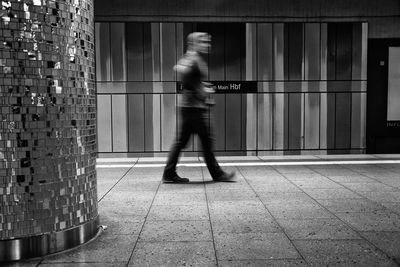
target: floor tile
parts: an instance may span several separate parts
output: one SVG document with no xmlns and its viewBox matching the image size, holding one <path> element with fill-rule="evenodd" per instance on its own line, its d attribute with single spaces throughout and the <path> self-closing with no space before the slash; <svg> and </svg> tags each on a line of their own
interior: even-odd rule
<svg viewBox="0 0 400 267">
<path fill-rule="evenodd" d="M 310 205 L 317 204 L 317 202 L 309 196 L 303 192 L 259 192 L 258 194 L 262 202 L 266 205 Z"/>
<path fill-rule="evenodd" d="M 310 188 L 306 188 L 304 189 L 303 189 L 305 193 L 312 197 L 316 199 L 333 199 L 354 198 L 361 198 L 363 197 L 354 192 L 348 189 L 343 188 L 335 189 L 320 189 Z"/>
<path fill-rule="evenodd" d="M 258 200 L 256 193 L 252 190 L 251 189 L 235 190 L 229 190 L 225 191 L 208 189 L 207 192 L 207 199 L 209 202 L 218 201 L 225 201 L 246 200 Z"/>
<path fill-rule="evenodd" d="M 363 237 L 364 237 L 372 243 L 377 247 L 383 251 L 388 255 L 393 258 L 400 258 L 400 232 L 379 232 L 373 231 L 375 232 L 363 232 L 361 233 Z"/>
<path fill-rule="evenodd" d="M 157 193 L 157 194 L 154 200 L 153 205 L 205 205 L 206 203 L 206 198 L 205 193 L 175 193 L 177 194 L 171 193 Z"/>
<path fill-rule="evenodd" d="M 396 192 L 389 191 L 391 192 L 360 192 L 360 194 L 369 199 L 374 201 L 381 202 L 400 202 L 400 191 L 394 191 Z"/>
<path fill-rule="evenodd" d="M 107 226 L 107 232 L 112 235 L 138 235 L 144 223 L 145 219 L 145 215 L 134 215 L 116 216 L 105 213 L 101 213 L 100 216 L 100 224 Z"/>
<path fill-rule="evenodd" d="M 140 235 L 139 240 L 142 241 L 162 242 L 171 241 L 212 241 L 211 227 L 209 221 L 146 221 L 146 222 Z"/>
<path fill-rule="evenodd" d="M 219 234 L 214 234 L 217 256 L 218 260 L 233 260 L 256 259 L 284 259 L 286 258 L 291 259 L 300 258 L 300 256 L 287 237 L 282 233 L 221 233 Z"/>
<path fill-rule="evenodd" d="M 369 266 L 396 266 L 396 264 L 388 258 L 388 257 L 364 240 L 299 240 L 294 242 L 300 253 L 311 266 L 358 266 L 362 267 Z"/>
<path fill-rule="evenodd" d="M 235 201 L 218 201 L 210 202 L 209 205 L 209 210 L 211 214 L 211 215 L 216 214 L 268 214 L 268 213 L 261 201 L 257 200 L 252 201 L 246 200 L 239 200 Z"/>
<path fill-rule="evenodd" d="M 365 198 L 361 198 L 357 199 L 321 199 L 316 201 L 321 205 L 330 211 L 334 213 L 343 212 L 373 212 L 385 210 L 386 208 L 382 205 Z"/>
<path fill-rule="evenodd" d="M 148 215 L 147 219 L 148 221 L 161 220 L 208 220 L 209 218 L 207 206 L 205 205 L 197 206 L 199 205 L 173 205 L 169 206 L 161 205 L 153 205 Z"/>
<path fill-rule="evenodd" d="M 275 260 L 238 260 L 222 261 L 218 261 L 218 266 L 221 267 L 244 267 L 242 266 L 251 267 L 263 267 L 267 266 L 272 267 L 302 267 L 309 266 L 305 261 L 298 259 L 292 259 L 294 260 L 286 259 L 277 259 Z"/>
<path fill-rule="evenodd" d="M 342 183 L 367 183 L 371 182 L 373 183 L 377 182 L 376 180 L 362 175 L 357 174 L 355 175 L 341 175 L 343 176 L 335 175 L 330 175 L 326 177 L 335 182 Z"/>
<path fill-rule="evenodd" d="M 322 207 L 316 204 L 298 205 L 287 204 L 273 205 L 265 204 L 268 210 L 275 218 L 286 219 L 296 219 L 294 218 L 300 219 L 323 218 L 331 218 L 335 216 Z"/>
<path fill-rule="evenodd" d="M 157 266 L 168 266 L 172 267 L 179 266 L 216 266 L 215 254 L 212 242 L 138 242 L 129 265 L 130 266 L 136 266 L 141 267 L 146 266 L 150 267 Z"/>
<path fill-rule="evenodd" d="M 390 191 L 394 191 L 398 190 L 397 188 L 386 185 L 382 183 L 343 183 L 344 186 L 349 189 L 357 192 L 372 191 L 383 192 Z"/>
<path fill-rule="evenodd" d="M 143 201 L 139 202 L 137 201 L 133 202 L 123 201 L 102 201 L 98 203 L 99 207 L 99 212 L 100 216 L 104 215 L 117 217 L 120 216 L 145 215 L 147 214 L 149 210 L 151 205 L 151 201 Z"/>
<path fill-rule="evenodd" d="M 212 229 L 214 233 L 261 233 L 278 232 L 282 232 L 278 225 L 270 215 L 264 214 L 232 214 L 226 215 L 220 214 L 218 215 L 212 215 L 211 218 L 212 225 Z"/>
<path fill-rule="evenodd" d="M 288 236 L 291 240 L 296 239 L 360 239 L 361 237 L 353 230 L 347 225 L 339 220 L 335 218 L 329 219 L 319 219 L 314 218 L 310 219 L 294 219 L 288 220 L 278 219 L 278 222 Z"/>
<path fill-rule="evenodd" d="M 400 215 L 394 213 L 389 211 L 376 211 L 378 212 L 355 213 L 336 213 L 337 216 L 344 221 L 349 224 L 355 229 L 359 231 L 400 231 Z"/>
</svg>

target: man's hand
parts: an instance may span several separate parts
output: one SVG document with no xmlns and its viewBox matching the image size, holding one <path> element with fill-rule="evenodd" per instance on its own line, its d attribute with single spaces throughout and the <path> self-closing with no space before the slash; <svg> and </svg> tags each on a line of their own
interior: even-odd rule
<svg viewBox="0 0 400 267">
<path fill-rule="evenodd" d="M 215 93 L 215 89 L 214 86 L 210 83 L 206 82 L 202 82 L 204 87 L 203 87 L 205 92 L 211 94 L 211 93 Z"/>
</svg>

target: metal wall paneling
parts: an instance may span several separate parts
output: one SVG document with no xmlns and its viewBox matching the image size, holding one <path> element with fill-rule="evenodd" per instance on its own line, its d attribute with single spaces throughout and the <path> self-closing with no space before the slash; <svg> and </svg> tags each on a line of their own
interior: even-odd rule
<svg viewBox="0 0 400 267">
<path fill-rule="evenodd" d="M 209 56 L 209 60 L 208 64 L 209 70 L 209 80 L 221 81 L 225 80 L 226 76 L 225 63 L 225 28 L 224 23 L 213 23 L 211 28 L 211 25 L 208 30 L 212 37 L 212 47 Z"/>
<path fill-rule="evenodd" d="M 97 124 L 98 132 L 97 136 L 98 140 L 98 152 L 112 152 L 112 133 L 111 114 L 112 116 L 111 109 L 111 95 L 97 95 L 97 109 L 98 119 Z"/>
<path fill-rule="evenodd" d="M 128 97 L 128 115 L 129 119 L 128 123 L 129 137 L 129 152 L 141 152 L 145 150 L 145 143 L 149 137 L 145 135 L 146 118 L 145 101 L 144 96 L 146 95 L 140 94 L 129 94 Z"/>
<path fill-rule="evenodd" d="M 320 92 L 327 92 L 328 67 L 328 23 L 321 23 L 321 43 L 320 47 L 321 51 L 321 71 Z M 327 104 L 328 102 L 326 93 L 321 93 L 319 101 L 319 111 L 320 115 L 319 124 L 320 134 L 319 149 L 327 149 L 327 138 L 328 122 L 327 118 L 328 114 Z"/>
<path fill-rule="evenodd" d="M 242 118 L 241 109 L 242 108 L 241 101 L 241 94 L 226 94 L 226 99 L 225 114 L 226 112 L 225 120 L 225 124 L 226 128 L 225 132 L 226 148 L 227 151 L 232 150 L 240 150 L 241 148 Z"/>
<path fill-rule="evenodd" d="M 126 103 L 127 99 L 126 95 L 112 95 L 112 120 L 113 142 L 113 152 L 128 152 L 128 134 L 127 119 L 128 111 Z"/>
<path fill-rule="evenodd" d="M 148 81 L 152 82 L 153 80 L 153 66 L 154 62 L 153 57 L 153 52 L 152 35 L 153 37 L 152 31 L 152 27 L 153 27 L 151 23 L 143 23 L 143 38 L 142 36 L 143 42 L 143 67 L 144 81 Z"/>
<path fill-rule="evenodd" d="M 125 32 L 125 23 L 110 23 L 110 38 L 111 60 L 111 81 L 126 81 L 126 55 Z"/>
<path fill-rule="evenodd" d="M 162 94 L 161 97 L 161 151 L 168 151 L 173 143 L 175 137 L 176 113 L 176 98 L 174 94 Z"/>
<path fill-rule="evenodd" d="M 110 23 L 95 23 L 96 53 L 96 77 L 97 81 L 111 81 L 111 66 L 110 43 Z"/>
<path fill-rule="evenodd" d="M 351 146 L 351 119 L 352 111 L 351 107 L 352 101 L 352 93 L 336 93 L 336 108 L 335 106 L 336 113 L 335 118 L 336 116 L 335 129 L 335 149 L 349 149 Z"/>
<path fill-rule="evenodd" d="M 273 121 L 273 127 L 274 131 L 273 136 L 273 150 L 280 150 L 284 149 L 284 128 L 285 122 L 284 118 L 285 114 L 284 109 L 285 105 L 285 99 L 284 94 L 275 94 L 273 101 L 273 105 L 274 109 L 273 112 L 274 116 Z M 273 26 L 273 37 L 274 47 L 273 45 L 274 53 L 273 59 L 274 65 L 273 70 L 274 76 L 274 80 L 279 81 L 284 81 L 284 23 L 274 23 Z M 284 92 L 284 82 L 275 82 L 275 91 Z"/>
<path fill-rule="evenodd" d="M 352 76 L 352 45 L 353 23 L 337 23 L 336 26 L 336 80 L 351 80 Z"/>
<path fill-rule="evenodd" d="M 144 52 L 144 27 L 143 23 L 126 23 L 126 45 L 127 67 L 127 81 L 144 81 L 144 63 L 145 65 L 144 57 L 145 53 Z"/>
<path fill-rule="evenodd" d="M 246 23 L 246 33 L 245 37 L 246 41 L 245 66 L 245 80 L 250 81 L 256 81 L 257 79 L 257 24 L 253 23 Z M 258 136 L 257 127 L 258 123 L 257 118 L 257 94 L 246 94 L 246 110 L 245 108 L 246 116 L 246 122 L 245 126 L 246 130 L 246 137 L 245 150 L 257 150 L 257 134 Z"/>
<path fill-rule="evenodd" d="M 231 81 L 237 81 L 241 80 L 242 76 L 244 77 L 241 72 L 243 67 L 241 65 L 245 63 L 244 59 L 245 55 L 245 38 L 245 23 L 226 23 L 225 26 L 225 41 L 224 39 L 225 47 L 224 51 L 225 55 L 225 64 L 226 80 Z"/>
<path fill-rule="evenodd" d="M 143 103 L 144 107 L 143 110 L 143 114 L 140 114 L 143 116 L 143 120 L 144 144 L 144 151 L 158 151 L 160 147 L 155 147 L 154 142 L 155 144 L 154 139 L 155 134 L 159 128 L 159 124 L 154 124 L 153 119 L 154 121 L 154 114 L 156 111 L 155 106 L 157 106 L 158 105 L 153 103 L 155 102 L 159 102 L 156 100 L 159 100 L 159 95 L 148 94 L 144 94 L 144 99 Z"/>
<path fill-rule="evenodd" d="M 224 151 L 226 148 L 226 138 L 225 140 L 226 133 L 226 129 L 225 125 L 226 119 L 226 95 L 224 94 L 216 94 L 215 97 L 214 95 L 216 104 L 212 109 L 213 126 L 215 138 L 215 149 L 217 150 Z"/>
<path fill-rule="evenodd" d="M 176 79 L 175 70 L 174 72 L 173 67 L 176 63 L 176 49 L 177 45 L 176 42 L 176 38 L 175 23 L 160 23 L 160 49 L 161 57 L 160 55 L 161 61 L 161 81 L 175 81 Z M 175 88 L 175 84 L 173 84 L 174 90 Z"/>
</svg>

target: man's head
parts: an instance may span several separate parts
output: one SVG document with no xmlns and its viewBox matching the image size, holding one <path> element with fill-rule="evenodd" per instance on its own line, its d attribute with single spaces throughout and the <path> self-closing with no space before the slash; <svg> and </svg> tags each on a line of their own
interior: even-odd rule
<svg viewBox="0 0 400 267">
<path fill-rule="evenodd" d="M 193 51 L 199 52 L 204 54 L 209 52 L 209 48 L 211 47 L 211 37 L 212 36 L 207 33 L 201 32 L 192 32 L 194 33 L 190 33 L 187 37 L 188 50 Z"/>
</svg>

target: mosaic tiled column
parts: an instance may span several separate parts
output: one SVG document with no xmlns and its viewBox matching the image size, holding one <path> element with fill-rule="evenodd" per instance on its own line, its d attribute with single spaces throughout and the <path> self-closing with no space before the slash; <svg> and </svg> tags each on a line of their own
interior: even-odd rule
<svg viewBox="0 0 400 267">
<path fill-rule="evenodd" d="M 95 164 L 96 154 L 96 103 L 94 79 L 94 37 L 93 0 L 18 0 L 6 1 L 1 2 L 0 19 L 0 261 L 18 260 L 22 258 L 40 256 L 60 251 L 84 243 L 96 235 L 98 227 L 97 197 Z"/>
</svg>

